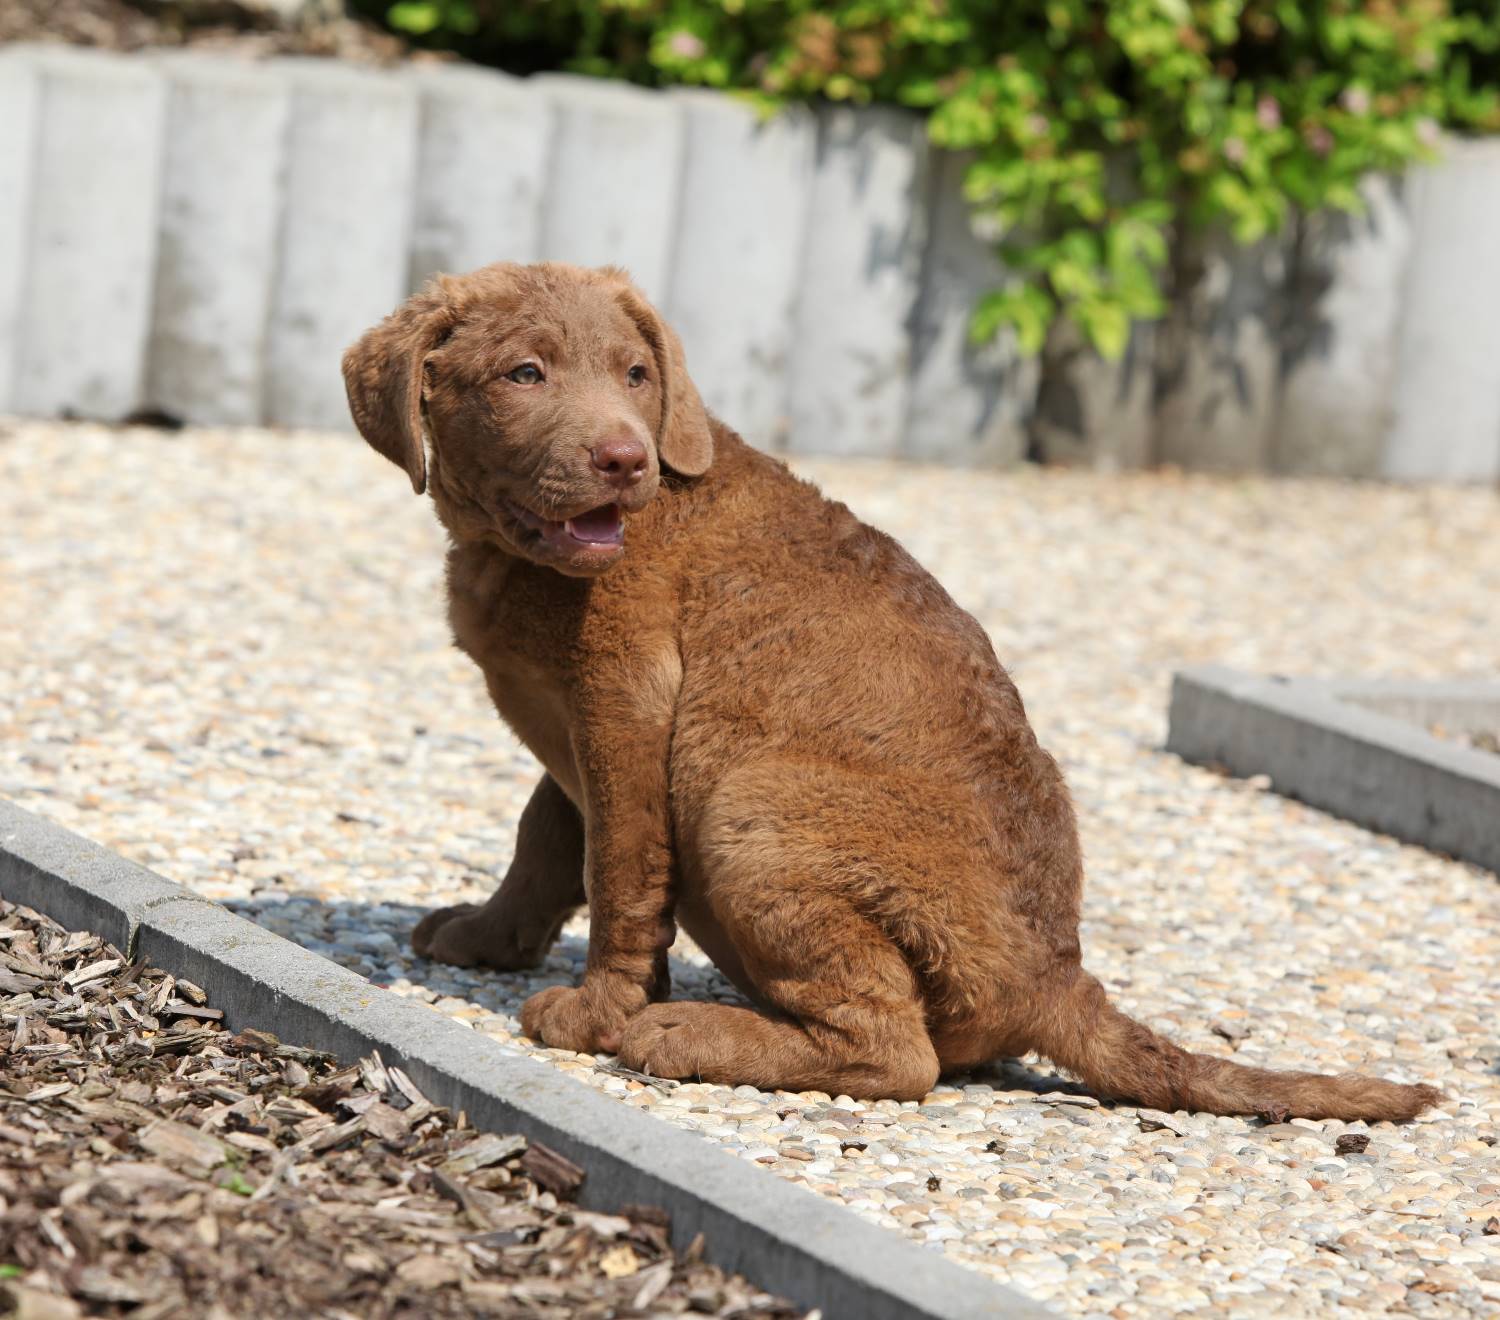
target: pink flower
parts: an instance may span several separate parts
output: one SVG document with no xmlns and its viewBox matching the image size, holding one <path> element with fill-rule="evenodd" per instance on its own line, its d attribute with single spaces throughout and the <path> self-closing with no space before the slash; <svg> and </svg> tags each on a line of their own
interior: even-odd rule
<svg viewBox="0 0 1500 1320">
<path fill-rule="evenodd" d="M 1361 87 L 1352 86 L 1344 90 L 1340 98 L 1341 104 L 1349 113 L 1362 116 L 1367 113 L 1371 105 L 1371 99 L 1368 91 Z"/>
<path fill-rule="evenodd" d="M 1326 156 L 1332 151 L 1334 144 L 1333 136 L 1326 126 L 1319 124 L 1308 124 L 1304 130 L 1304 136 L 1309 146 L 1314 153 L 1320 156 Z"/>
<path fill-rule="evenodd" d="M 1236 136 L 1227 138 L 1223 144 L 1222 151 L 1226 160 L 1235 165 L 1241 165 L 1245 161 L 1247 153 L 1246 143 L 1242 139 Z"/>
<path fill-rule="evenodd" d="M 1261 128 L 1267 131 L 1275 130 L 1281 126 L 1282 120 L 1280 107 L 1273 97 L 1265 96 L 1258 101 L 1256 109 L 1257 122 Z"/>
<path fill-rule="evenodd" d="M 668 47 L 673 54 L 685 59 L 699 59 L 707 52 L 704 42 L 697 36 L 690 32 L 679 30 L 669 38 Z"/>
</svg>

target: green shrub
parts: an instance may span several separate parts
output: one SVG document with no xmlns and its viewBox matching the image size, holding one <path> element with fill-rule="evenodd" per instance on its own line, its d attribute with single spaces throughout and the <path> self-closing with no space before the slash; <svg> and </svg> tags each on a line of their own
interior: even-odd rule
<svg viewBox="0 0 1500 1320">
<path fill-rule="evenodd" d="M 964 190 L 1018 279 L 979 298 L 971 327 L 977 340 L 1010 326 L 1027 352 L 1039 349 L 1057 315 L 1071 317 L 1106 356 L 1122 353 L 1133 321 L 1160 316 L 1170 236 L 1182 224 L 1219 222 L 1247 244 L 1279 229 L 1295 208 L 1360 208 L 1359 179 L 1370 171 L 1397 170 L 1431 151 L 1441 128 L 1500 130 L 1500 0 L 852 0 L 398 0 L 355 0 L 407 36 L 518 72 L 564 68 L 656 85 L 682 83 L 740 90 L 769 105 L 791 100 L 886 101 L 922 109 L 934 144 L 974 152 Z"/>
</svg>

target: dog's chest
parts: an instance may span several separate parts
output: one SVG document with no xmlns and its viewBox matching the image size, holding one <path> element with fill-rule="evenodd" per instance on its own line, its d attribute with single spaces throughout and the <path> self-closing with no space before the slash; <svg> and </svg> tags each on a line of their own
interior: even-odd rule
<svg viewBox="0 0 1500 1320">
<path fill-rule="evenodd" d="M 456 644 L 478 664 L 497 712 L 576 804 L 581 800 L 580 782 L 573 753 L 572 722 L 575 703 L 570 673 L 577 609 L 564 579 L 560 593 L 552 582 L 537 583 L 529 573 L 509 571 L 474 572 L 471 565 L 456 564 L 450 572 L 449 616 Z"/>
<path fill-rule="evenodd" d="M 576 805 L 581 805 L 583 800 L 581 784 L 573 749 L 571 705 L 567 691 L 547 675 L 516 666 L 495 670 L 485 668 L 486 684 L 497 712 L 520 740 L 538 759 Z"/>
</svg>

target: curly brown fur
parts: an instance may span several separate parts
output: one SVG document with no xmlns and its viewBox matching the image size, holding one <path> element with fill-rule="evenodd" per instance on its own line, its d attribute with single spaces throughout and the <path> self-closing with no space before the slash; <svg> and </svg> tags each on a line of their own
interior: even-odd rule
<svg viewBox="0 0 1500 1320">
<path fill-rule="evenodd" d="M 1410 1118 L 1439 1097 L 1435 1089 L 1364 1078 L 1266 1072 L 1186 1052 L 1118 1012 L 1080 964 L 1078 926 L 1082 870 L 1073 810 L 1057 764 L 1036 742 L 1018 694 L 980 627 L 897 545 L 705 414 L 674 336 L 618 270 L 501 266 L 435 282 L 351 348 L 344 361 L 352 412 L 367 440 L 428 491 L 449 534 L 448 603 L 455 640 L 480 666 L 497 710 L 548 770 L 522 820 L 514 864 L 489 904 L 431 913 L 415 932 L 417 952 L 457 963 L 517 967 L 540 960 L 569 912 L 586 900 L 592 924 L 583 984 L 544 990 L 523 1007 L 524 1031 L 554 1047 L 618 1051 L 626 1065 L 661 1076 L 868 1097 L 921 1098 L 941 1073 L 1036 1049 L 1103 1094 L 1161 1108 L 1373 1120 Z M 758 1007 L 667 1002 L 667 955 L 678 921 Z"/>
</svg>

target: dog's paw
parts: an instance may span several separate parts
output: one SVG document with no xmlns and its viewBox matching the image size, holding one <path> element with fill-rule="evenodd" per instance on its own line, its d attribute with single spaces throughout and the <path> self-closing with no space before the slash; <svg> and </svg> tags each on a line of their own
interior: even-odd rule
<svg viewBox="0 0 1500 1320">
<path fill-rule="evenodd" d="M 422 918 L 412 933 L 411 941 L 414 952 L 419 956 L 461 967 L 485 966 L 500 970 L 518 970 L 537 966 L 545 956 L 546 947 L 528 947 L 519 937 L 519 932 L 497 923 L 485 908 L 472 904 L 461 904 L 432 911 Z"/>
<path fill-rule="evenodd" d="M 531 996 L 522 1006 L 521 1023 L 523 1034 L 548 1046 L 583 1053 L 613 1053 L 618 1047 L 622 1031 L 630 1017 L 646 1002 L 643 992 L 627 998 L 602 993 L 588 983 L 578 988 L 552 986 Z"/>
<path fill-rule="evenodd" d="M 695 1081 L 702 1077 L 708 1041 L 704 1032 L 703 1005 L 692 1003 L 659 1003 L 652 1005 L 633 1017 L 626 1025 L 619 1040 L 618 1059 L 625 1067 L 655 1077 Z"/>
</svg>

